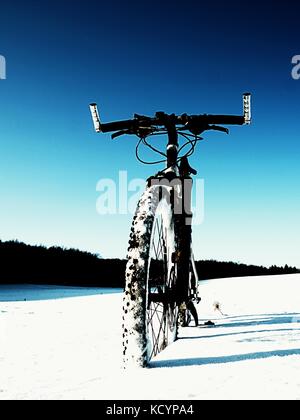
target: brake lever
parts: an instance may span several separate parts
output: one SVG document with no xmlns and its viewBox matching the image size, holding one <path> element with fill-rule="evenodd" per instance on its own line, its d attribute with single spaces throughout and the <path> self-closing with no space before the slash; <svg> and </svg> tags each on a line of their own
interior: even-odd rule
<svg viewBox="0 0 300 420">
<path fill-rule="evenodd" d="M 227 134 L 231 133 L 229 132 L 231 131 L 227 128 L 221 126 L 211 125 L 206 129 L 211 130 L 223 132 Z"/>
<path fill-rule="evenodd" d="M 136 135 L 141 138 L 144 138 L 152 134 L 154 130 L 152 128 L 144 127 L 138 127 L 140 128 L 119 131 L 111 135 L 112 140 L 113 140 L 123 135 Z"/>
<path fill-rule="evenodd" d="M 123 135 L 130 134 L 135 134 L 130 130 L 121 130 L 123 131 L 119 131 L 111 135 L 111 139 L 113 140 Z"/>
<path fill-rule="evenodd" d="M 229 129 L 224 127 L 213 125 L 203 124 L 199 126 L 198 124 L 194 124 L 193 121 L 189 121 L 184 127 L 184 130 L 188 130 L 193 134 L 198 136 L 208 130 L 213 130 L 217 131 L 224 132 L 227 134 L 229 134 Z"/>
</svg>

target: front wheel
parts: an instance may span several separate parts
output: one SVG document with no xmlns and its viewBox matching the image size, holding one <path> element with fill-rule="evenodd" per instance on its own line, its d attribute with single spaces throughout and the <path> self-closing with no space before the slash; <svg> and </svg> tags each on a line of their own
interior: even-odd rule
<svg viewBox="0 0 300 420">
<path fill-rule="evenodd" d="M 146 367 L 150 360 L 177 338 L 178 318 L 178 307 L 176 301 L 177 268 L 174 256 L 176 252 L 176 240 L 174 218 L 172 205 L 167 198 L 170 194 L 166 187 L 154 186 L 146 190 L 139 202 L 132 226 L 128 252 L 128 261 L 126 269 L 126 279 L 123 303 L 123 350 L 125 366 Z M 166 195 L 162 194 L 163 189 Z"/>
</svg>

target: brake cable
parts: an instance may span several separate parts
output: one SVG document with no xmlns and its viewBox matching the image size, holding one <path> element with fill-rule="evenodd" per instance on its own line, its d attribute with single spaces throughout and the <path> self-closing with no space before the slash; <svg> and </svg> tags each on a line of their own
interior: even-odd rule
<svg viewBox="0 0 300 420">
<path fill-rule="evenodd" d="M 163 160 L 148 162 L 142 159 L 139 152 L 140 148 L 142 144 L 150 149 L 156 153 L 167 158 L 167 155 L 153 146 L 147 141 L 146 137 L 140 137 L 136 147 L 136 157 L 139 162 L 146 165 L 154 165 L 164 163 L 165 159 Z M 186 157 L 190 157 L 195 151 L 196 146 L 198 142 L 203 140 L 202 138 L 195 135 L 191 135 L 186 133 L 178 132 L 178 134 L 188 140 L 184 145 L 179 148 L 178 154 L 187 146 L 190 144 L 191 146 L 189 150 L 182 156 L 178 157 L 176 164 L 178 164 L 182 159 Z M 162 135 L 167 133 L 162 132 L 160 133 L 154 133 L 151 135 Z M 166 168 L 165 170 L 170 169 Z"/>
</svg>

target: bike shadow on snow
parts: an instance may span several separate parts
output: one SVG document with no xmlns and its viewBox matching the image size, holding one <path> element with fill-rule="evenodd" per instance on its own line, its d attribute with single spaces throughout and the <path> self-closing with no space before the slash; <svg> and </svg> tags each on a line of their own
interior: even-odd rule
<svg viewBox="0 0 300 420">
<path fill-rule="evenodd" d="M 209 328 L 210 334 L 200 334 L 196 336 L 183 336 L 178 340 L 200 340 L 202 341 L 233 336 L 240 336 L 239 343 L 248 342 L 256 342 L 273 341 L 268 337 L 264 337 L 244 338 L 245 335 L 267 333 L 271 334 L 276 333 L 285 333 L 289 334 L 294 331 L 298 335 L 300 331 L 300 313 L 285 313 L 283 314 L 273 314 L 250 316 L 235 317 L 225 318 L 226 323 L 218 324 L 221 320 L 216 321 L 216 327 Z M 155 360 L 150 363 L 150 368 L 175 367 L 202 365 L 231 363 L 257 359 L 264 359 L 274 357 L 282 357 L 296 355 L 300 355 L 300 348 L 289 349 L 277 349 L 266 351 L 259 351 L 250 353 L 231 355 L 210 357 L 188 358 L 164 360 Z M 232 329 L 228 332 L 222 332 L 215 334 L 216 329 L 230 328 Z M 261 327 L 256 329 L 242 330 L 245 328 L 254 326 Z M 282 328 L 271 328 L 276 325 L 278 326 L 282 325 Z M 299 323 L 299 328 L 295 327 L 295 323 Z M 228 322 L 230 319 L 234 319 L 237 321 Z M 237 327 L 239 331 L 231 331 Z M 300 342 L 298 337 L 294 341 Z M 252 317 L 251 321 L 246 317 Z M 270 326 L 269 330 L 266 326 Z M 289 328 L 288 324 L 292 325 Z"/>
<path fill-rule="evenodd" d="M 256 326 L 269 325 L 276 325 L 285 324 L 293 322 L 298 322 L 296 321 L 292 321 L 298 319 L 300 323 L 300 313 L 284 313 L 282 314 L 272 314 L 268 315 L 262 314 L 253 316 L 253 315 L 237 317 L 225 317 L 224 319 L 220 319 L 216 320 L 216 324 L 215 327 L 220 328 L 239 328 Z"/>
<path fill-rule="evenodd" d="M 214 357 L 191 358 L 189 359 L 185 358 L 181 359 L 168 360 L 154 361 L 150 363 L 150 368 L 177 367 L 183 367 L 199 365 L 220 364 L 239 362 L 249 360 L 270 358 L 273 357 L 283 357 L 295 355 L 300 355 L 300 348 L 295 348 L 297 349 L 278 350 L 262 352 L 256 352 L 244 354 L 226 356 Z"/>
</svg>

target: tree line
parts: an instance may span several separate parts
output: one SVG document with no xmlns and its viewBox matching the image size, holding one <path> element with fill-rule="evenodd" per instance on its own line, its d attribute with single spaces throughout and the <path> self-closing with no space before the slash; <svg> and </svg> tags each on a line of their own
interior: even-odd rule
<svg viewBox="0 0 300 420">
<path fill-rule="evenodd" d="M 32 246 L 16 241 L 2 242 L 0 239 L 0 284 L 43 284 L 97 287 L 123 287 L 126 261 L 119 259 L 104 259 L 95 254 L 74 249 L 67 249 L 59 247 Z M 231 262 L 220 262 L 212 260 L 206 261 L 197 261 L 196 265 L 200 280 L 218 278 L 252 276 L 285 274 L 300 273 L 299 269 L 285 265 L 284 267 L 273 266 L 269 268 L 259 266 L 242 264 Z"/>
</svg>

